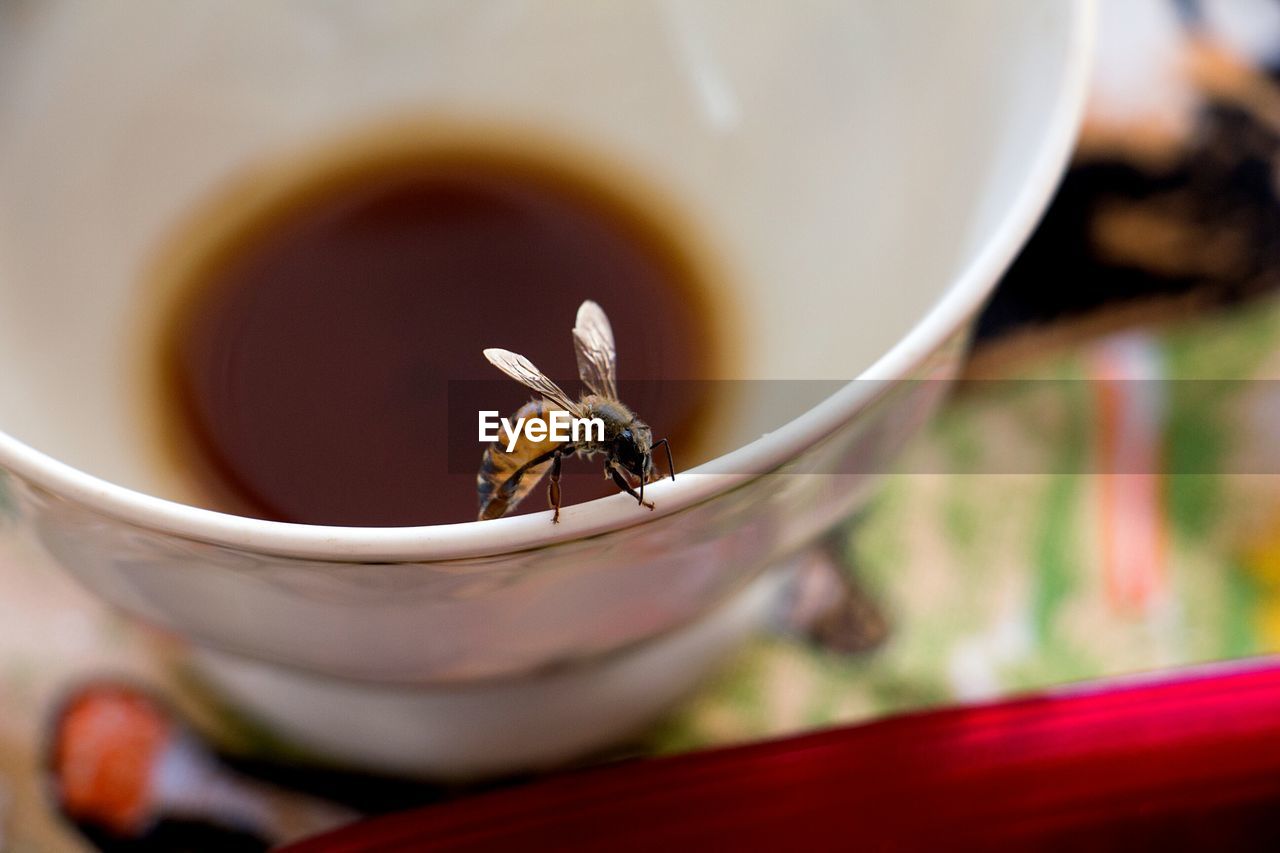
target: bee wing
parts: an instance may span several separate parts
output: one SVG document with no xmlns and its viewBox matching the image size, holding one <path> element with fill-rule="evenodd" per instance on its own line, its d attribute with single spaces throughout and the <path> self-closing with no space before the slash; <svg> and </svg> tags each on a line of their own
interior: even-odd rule
<svg viewBox="0 0 1280 853">
<path fill-rule="evenodd" d="M 578 311 L 573 334 L 576 356 L 581 380 L 592 392 L 610 399 L 617 399 L 616 374 L 616 348 L 610 323 L 602 308 L 593 301 L 588 300 L 583 302 Z"/>
<path fill-rule="evenodd" d="M 576 417 L 581 416 L 581 407 L 564 391 L 526 358 L 518 354 L 500 348 L 490 348 L 482 351 L 488 361 L 504 373 L 542 396 L 558 407 Z"/>
</svg>

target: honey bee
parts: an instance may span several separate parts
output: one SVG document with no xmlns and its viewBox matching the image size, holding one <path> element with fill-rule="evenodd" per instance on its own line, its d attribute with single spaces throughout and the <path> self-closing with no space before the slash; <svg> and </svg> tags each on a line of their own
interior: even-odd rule
<svg viewBox="0 0 1280 853">
<path fill-rule="evenodd" d="M 604 433 L 567 442 L 553 440 L 549 429 L 545 441 L 518 434 L 513 447 L 506 422 L 498 434 L 500 439 L 486 449 L 477 478 L 480 520 L 499 518 L 513 509 L 549 471 L 548 501 L 554 510 L 553 523 L 558 523 L 561 503 L 560 478 L 563 457 L 577 454 L 587 458 L 604 453 L 604 476 L 652 511 L 653 503 L 644 499 L 644 487 L 654 476 L 653 452 L 660 446 L 665 450 L 671 480 L 675 480 L 671 450 L 666 438 L 653 442 L 651 429 L 618 399 L 616 384 L 616 348 L 610 323 L 600 306 L 589 299 L 580 306 L 572 332 L 580 379 L 589 391 L 576 402 L 523 356 L 503 349 L 484 349 L 484 357 L 498 369 L 540 395 L 523 406 L 514 417 L 551 423 L 555 412 L 565 412 L 570 418 L 602 421 Z M 639 490 L 630 481 L 636 478 Z"/>
</svg>

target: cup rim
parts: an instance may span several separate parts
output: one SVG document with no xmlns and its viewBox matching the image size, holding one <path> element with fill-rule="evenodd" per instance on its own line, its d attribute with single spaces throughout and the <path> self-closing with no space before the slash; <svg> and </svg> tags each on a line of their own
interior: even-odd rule
<svg viewBox="0 0 1280 853">
<path fill-rule="evenodd" d="M 1074 8 L 1059 88 L 1028 177 L 1007 211 L 970 262 L 908 332 L 857 377 L 818 405 L 765 436 L 703 465 L 679 472 L 679 480 L 650 483 L 646 488 L 656 507 L 653 512 L 638 513 L 634 500 L 622 493 L 562 508 L 560 524 L 552 526 L 547 511 L 490 520 L 408 527 L 357 527 L 314 525 L 256 519 L 188 505 L 118 485 L 63 463 L 0 430 L 0 466 L 40 489 L 115 520 L 186 539 L 274 555 L 329 562 L 431 562 L 508 554 L 578 540 L 659 520 L 726 494 L 770 472 L 834 431 L 872 401 L 886 381 L 907 376 L 964 324 L 980 305 L 1041 217 L 1065 169 L 1085 106 L 1097 0 L 1071 0 Z M 710 469 L 762 473 L 724 474 L 705 470 Z"/>
</svg>

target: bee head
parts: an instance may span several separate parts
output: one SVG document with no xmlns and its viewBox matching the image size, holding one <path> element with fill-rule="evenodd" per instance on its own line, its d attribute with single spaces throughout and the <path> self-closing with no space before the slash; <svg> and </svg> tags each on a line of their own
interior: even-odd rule
<svg viewBox="0 0 1280 853">
<path fill-rule="evenodd" d="M 629 425 L 617 434 L 612 443 L 612 454 L 625 469 L 642 481 L 646 480 L 652 468 L 651 446 L 652 436 L 648 426 L 638 421 L 632 421 Z"/>
</svg>

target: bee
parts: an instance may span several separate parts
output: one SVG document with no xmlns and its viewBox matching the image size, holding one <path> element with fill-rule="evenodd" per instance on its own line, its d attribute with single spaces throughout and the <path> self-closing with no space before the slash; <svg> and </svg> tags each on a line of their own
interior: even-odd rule
<svg viewBox="0 0 1280 853">
<path fill-rule="evenodd" d="M 484 349 L 484 357 L 497 368 L 539 395 L 516 412 L 516 419 L 541 420 L 550 425 L 553 411 L 567 412 L 571 418 L 598 419 L 604 424 L 603 434 L 574 442 L 555 441 L 549 438 L 539 441 L 520 434 L 512 451 L 507 451 L 510 441 L 505 424 L 499 431 L 499 440 L 486 449 L 477 478 L 480 520 L 498 518 L 513 509 L 549 471 L 548 501 L 554 510 L 553 523 L 558 523 L 561 503 L 560 483 L 562 459 L 575 454 L 588 458 L 603 454 L 605 479 L 612 479 L 619 489 L 634 497 L 640 505 L 653 509 L 653 503 L 644 499 L 644 489 L 655 473 L 653 454 L 659 447 L 664 448 L 671 480 L 675 479 L 671 450 L 666 437 L 654 443 L 651 429 L 618 399 L 616 373 L 616 348 L 610 323 L 599 305 L 589 299 L 580 305 L 572 333 L 580 379 L 589 391 L 576 402 L 525 357 L 500 348 Z M 638 481 L 638 491 L 630 480 Z"/>
</svg>

